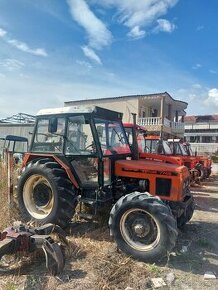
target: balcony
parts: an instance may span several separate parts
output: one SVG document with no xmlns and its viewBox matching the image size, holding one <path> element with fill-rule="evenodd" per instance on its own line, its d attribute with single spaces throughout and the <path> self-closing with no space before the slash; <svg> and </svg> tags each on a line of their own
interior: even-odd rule
<svg viewBox="0 0 218 290">
<path fill-rule="evenodd" d="M 174 134 L 178 133 L 179 134 L 183 134 L 184 132 L 184 123 L 180 122 L 173 122 L 169 120 L 166 118 L 165 117 L 162 125 L 162 118 L 160 117 L 146 117 L 144 118 L 138 118 L 138 125 L 145 126 L 148 131 L 161 131 L 161 126 L 163 126 L 163 131 L 170 134 Z"/>
</svg>

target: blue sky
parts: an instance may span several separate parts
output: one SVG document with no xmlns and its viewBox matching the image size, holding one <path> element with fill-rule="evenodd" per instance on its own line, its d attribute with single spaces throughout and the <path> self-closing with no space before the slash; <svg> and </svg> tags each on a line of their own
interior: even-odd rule
<svg viewBox="0 0 218 290">
<path fill-rule="evenodd" d="M 187 114 L 218 114 L 218 23 L 217 19 L 218 9 L 218 2 L 214 0 L 137 0 L 36 0 L 0 0 L 0 118 L 21 112 L 34 114 L 41 108 L 62 106 L 65 101 L 87 98 L 104 97 L 109 97 L 132 94 L 147 94 L 167 91 L 174 98 L 189 102 Z"/>
</svg>

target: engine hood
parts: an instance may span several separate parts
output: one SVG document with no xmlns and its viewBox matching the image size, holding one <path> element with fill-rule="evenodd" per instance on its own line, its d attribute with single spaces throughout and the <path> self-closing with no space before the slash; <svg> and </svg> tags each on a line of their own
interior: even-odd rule
<svg viewBox="0 0 218 290">
<path fill-rule="evenodd" d="M 187 173 L 189 175 L 188 170 L 185 166 L 181 166 L 174 164 L 168 164 L 160 162 L 155 162 L 143 160 L 118 160 L 117 162 L 116 160 L 115 173 L 117 175 L 119 175 L 120 171 L 139 172 L 162 175 L 170 175 L 170 176 L 174 175 L 174 176 L 178 175 L 182 173 L 186 175 Z"/>
</svg>

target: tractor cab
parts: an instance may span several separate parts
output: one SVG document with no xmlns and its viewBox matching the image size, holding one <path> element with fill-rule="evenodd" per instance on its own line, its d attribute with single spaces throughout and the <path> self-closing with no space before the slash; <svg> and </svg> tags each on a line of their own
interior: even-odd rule
<svg viewBox="0 0 218 290">
<path fill-rule="evenodd" d="M 188 156 L 196 156 L 197 154 L 197 152 L 193 152 L 192 148 L 191 147 L 190 143 L 186 142 L 185 143 L 184 141 L 182 145 L 184 149 Z"/>
<path fill-rule="evenodd" d="M 137 125 L 135 126 L 135 130 L 137 137 L 137 141 L 138 145 L 139 153 L 148 153 L 166 155 L 172 155 L 172 152 L 167 142 L 168 141 L 162 140 L 159 136 L 151 135 L 147 135 L 147 132 L 144 127 Z M 130 145 L 133 143 L 134 127 L 134 125 L 130 123 L 124 123 L 124 126 Z"/>
<path fill-rule="evenodd" d="M 211 173 L 212 161 L 210 157 L 209 156 L 197 155 L 197 151 L 193 152 L 192 147 L 191 149 L 191 144 L 187 142 L 183 142 L 183 144 L 182 145 L 188 156 L 195 156 L 195 157 L 200 165 L 198 166 L 203 166 L 204 172 L 204 177 L 208 178 L 209 177 Z"/>
<path fill-rule="evenodd" d="M 6 155 L 8 154 L 6 153 L 10 153 L 13 155 L 14 161 L 16 164 L 22 161 L 23 156 L 26 151 L 27 153 L 28 147 L 28 139 L 25 137 L 13 135 L 8 135 L 4 136 L 1 136 L 0 138 L 1 146 L 1 154 L 3 161 L 7 159 Z"/>
<path fill-rule="evenodd" d="M 113 182 L 112 171 L 112 166 L 117 159 L 126 159 L 126 157 L 131 156 L 131 152 L 121 120 L 122 114 L 97 107 L 66 107 L 58 110 L 54 109 L 48 110 L 41 110 L 37 116 L 36 123 L 30 148 L 31 158 L 35 155 L 39 156 L 46 154 L 50 154 L 61 160 L 65 164 L 69 166 L 75 178 L 74 184 L 83 190 L 100 188 L 107 186 Z"/>
<path fill-rule="evenodd" d="M 181 142 L 180 139 L 168 139 L 168 143 L 173 153 L 173 155 L 177 155 L 186 156 L 190 155 L 188 153 Z"/>
</svg>

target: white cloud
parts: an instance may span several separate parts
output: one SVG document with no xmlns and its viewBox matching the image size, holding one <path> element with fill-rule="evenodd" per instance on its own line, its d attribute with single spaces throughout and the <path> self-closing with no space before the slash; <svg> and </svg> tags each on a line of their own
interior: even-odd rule
<svg viewBox="0 0 218 290">
<path fill-rule="evenodd" d="M 210 69 L 209 72 L 212 74 L 217 74 L 217 71 L 215 70 Z"/>
<path fill-rule="evenodd" d="M 191 86 L 195 89 L 201 89 L 202 87 L 200 84 L 196 83 Z"/>
<path fill-rule="evenodd" d="M 166 14 L 170 8 L 172 8 L 179 0 L 142 0 L 138 1 L 134 0 L 89 0 L 91 1 L 83 0 L 67 0 L 72 18 L 81 26 L 84 28 L 88 36 L 88 43 L 87 47 L 92 49 L 92 56 L 95 49 L 101 49 L 104 47 L 109 45 L 112 41 L 112 34 L 103 21 L 98 18 L 91 9 L 92 5 L 98 5 L 106 9 L 112 8 L 116 11 L 113 19 L 119 23 L 129 28 L 128 37 L 135 39 L 144 38 L 147 34 L 146 30 L 152 30 L 156 20 L 161 16 Z M 156 31 L 171 32 L 177 27 L 174 24 L 165 19 L 158 19 L 158 27 L 156 27 Z M 95 60 L 95 61 L 99 58 L 95 56 Z"/>
<path fill-rule="evenodd" d="M 41 56 L 46 57 L 48 55 L 45 49 L 43 48 L 36 48 L 34 49 L 29 47 L 29 45 L 24 42 L 20 41 L 16 39 L 12 39 L 8 37 L 4 37 L 7 35 L 7 31 L 3 30 L 5 29 L 0 28 L 0 37 L 4 38 L 4 41 L 20 50 L 24 52 L 26 52 L 37 56 Z"/>
<path fill-rule="evenodd" d="M 137 39 L 144 37 L 146 34 L 147 33 L 143 30 L 140 30 L 139 26 L 136 26 L 132 28 L 128 34 L 128 36 L 132 38 Z"/>
<path fill-rule="evenodd" d="M 138 1 L 132 0 L 127 0 L 123 1 L 117 0 L 95 0 L 94 2 L 100 5 L 102 5 L 106 8 L 112 7 L 118 10 L 116 17 L 118 22 L 126 26 L 130 29 L 129 36 L 135 38 L 135 33 L 131 34 L 132 29 L 136 29 L 139 31 L 144 31 L 145 28 L 150 29 L 157 19 L 167 13 L 169 9 L 176 5 L 179 0 L 142 0 Z M 169 30 L 175 29 L 174 25 L 168 26 L 165 25 L 163 31 L 169 32 Z M 144 37 L 146 34 L 144 32 Z M 163 27 L 163 22 L 162 25 Z"/>
<path fill-rule="evenodd" d="M 71 14 L 73 18 L 79 25 L 83 27 L 88 35 L 89 43 L 89 47 L 91 47 L 95 49 L 101 49 L 101 48 L 110 44 L 112 40 L 112 36 L 111 32 L 107 29 L 106 25 L 91 11 L 87 3 L 83 0 L 67 0 L 67 1 L 69 5 Z"/>
<path fill-rule="evenodd" d="M 0 37 L 4 37 L 7 33 L 7 31 L 3 30 L 5 29 L 0 28 Z"/>
<path fill-rule="evenodd" d="M 8 59 L 5 59 L 1 61 L 0 62 L 0 67 L 2 67 L 9 71 L 13 71 L 18 70 L 24 66 L 25 64 L 22 62 L 18 60 L 14 59 L 6 58 Z"/>
<path fill-rule="evenodd" d="M 208 96 L 206 100 L 203 102 L 208 106 L 212 106 L 218 108 L 218 90 L 217 88 L 213 88 L 208 91 Z"/>
<path fill-rule="evenodd" d="M 95 52 L 94 50 L 87 46 L 83 46 L 82 48 L 84 55 L 90 59 L 91 60 L 99 64 L 102 64 L 102 62 L 100 58 Z"/>
<path fill-rule="evenodd" d="M 93 68 L 91 64 L 89 62 L 80 60 L 76 60 L 76 63 L 85 68 L 89 70 Z"/>
<path fill-rule="evenodd" d="M 19 41 L 15 39 L 9 39 L 7 42 L 18 49 L 24 52 L 26 52 L 37 56 L 41 56 L 45 57 L 47 56 L 47 52 L 43 48 L 39 48 L 33 49 L 29 47 L 26 43 Z"/>
<path fill-rule="evenodd" d="M 200 26 L 197 26 L 196 30 L 199 31 L 203 30 L 204 28 L 204 26 L 202 25 L 198 25 Z"/>
<path fill-rule="evenodd" d="M 195 70 L 196 70 L 202 67 L 202 65 L 198 63 L 196 64 L 191 68 Z"/>
<path fill-rule="evenodd" d="M 153 31 L 156 33 L 161 32 L 161 31 L 164 32 L 171 33 L 176 29 L 176 25 L 165 19 L 158 19 L 157 21 L 158 25 L 155 27 Z"/>
</svg>

